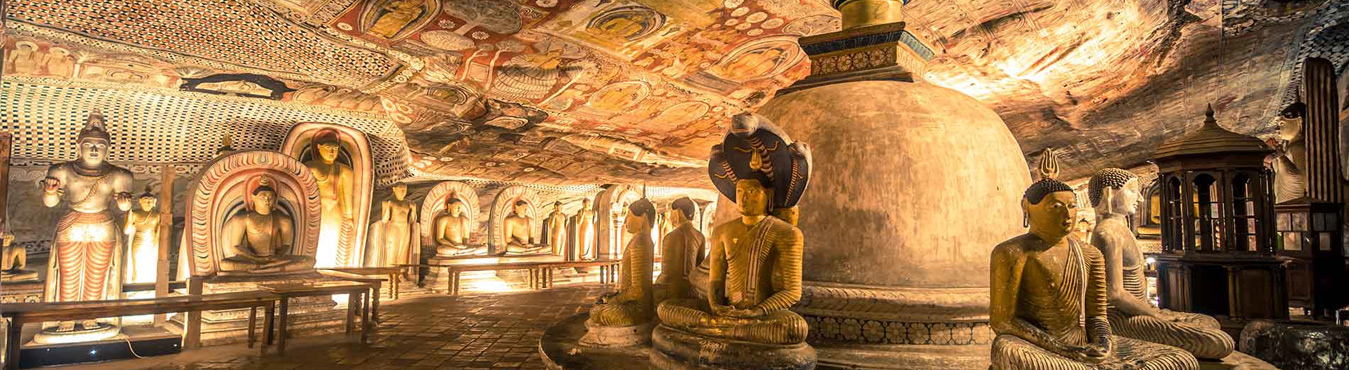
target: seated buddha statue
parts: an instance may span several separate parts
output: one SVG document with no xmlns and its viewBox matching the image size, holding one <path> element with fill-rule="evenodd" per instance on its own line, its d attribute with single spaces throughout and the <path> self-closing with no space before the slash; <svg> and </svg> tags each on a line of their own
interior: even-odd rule
<svg viewBox="0 0 1349 370">
<path fill-rule="evenodd" d="M 35 271 L 30 271 L 26 270 L 26 249 L 22 246 L 13 244 L 14 235 L 5 232 L 0 235 L 0 240 L 3 244 L 3 248 L 0 251 L 0 282 L 11 282 L 34 281 L 38 280 L 38 273 Z"/>
<path fill-rule="evenodd" d="M 528 212 L 530 206 L 528 202 L 521 200 L 514 203 L 512 213 L 504 217 L 502 226 L 506 244 L 504 253 L 510 255 L 541 253 L 547 250 L 548 245 L 535 244 L 532 229 L 533 221 Z"/>
<path fill-rule="evenodd" d="M 1025 192 L 1021 205 L 1028 218 L 1030 232 L 1005 241 L 994 248 L 991 260 L 990 327 L 997 335 L 991 349 L 992 369 L 1014 370 L 1061 369 L 1118 369 L 1195 370 L 1200 365 L 1192 355 L 1179 348 L 1112 335 L 1107 316 L 1106 272 L 1102 255 L 1096 248 L 1084 247 L 1074 238 L 1069 238 L 1077 212 L 1075 195 L 1071 187 L 1054 179 L 1044 179 L 1031 185 Z"/>
<path fill-rule="evenodd" d="M 715 338 L 770 344 L 798 344 L 805 340 L 808 328 L 804 319 L 788 309 L 801 298 L 803 237 L 800 230 L 784 221 L 767 214 L 772 190 L 756 179 L 741 179 L 736 184 L 736 202 L 742 218 L 717 226 L 712 232 L 708 297 L 705 301 L 696 299 L 672 299 L 659 304 L 658 313 L 664 327 Z"/>
<path fill-rule="evenodd" d="M 459 199 L 452 195 L 446 198 L 445 212 L 435 218 L 433 226 L 435 242 L 438 256 L 447 257 L 465 255 L 486 255 L 486 249 L 481 246 L 473 246 L 468 244 L 472 228 L 465 212 L 465 206 Z"/>
<path fill-rule="evenodd" d="M 630 204 L 624 224 L 624 231 L 633 235 L 623 252 L 620 264 L 619 282 L 616 291 L 601 296 L 591 311 L 586 324 L 588 331 L 579 342 L 584 345 L 597 346 L 615 346 L 630 345 L 648 342 L 654 308 L 653 270 L 654 256 L 654 243 L 651 237 L 652 222 L 656 216 L 655 206 L 648 200 L 644 198 Z"/>
<path fill-rule="evenodd" d="M 662 272 L 656 282 L 664 287 L 662 299 L 689 298 L 695 297 L 689 278 L 693 272 L 702 261 L 706 240 L 702 233 L 695 228 L 692 221 L 695 214 L 695 203 L 687 197 L 683 197 L 672 202 L 667 218 L 673 229 L 666 234 L 662 241 L 663 256 L 662 263 Z"/>
<path fill-rule="evenodd" d="M 220 262 L 220 270 L 225 273 L 267 274 L 313 270 L 315 261 L 311 256 L 290 255 L 293 239 L 293 221 L 285 215 L 274 212 L 277 196 L 268 179 L 262 178 L 251 192 L 250 209 L 246 212 L 235 215 L 226 220 L 222 229 L 221 240 L 225 257 Z"/>
<path fill-rule="evenodd" d="M 1147 302 L 1145 268 L 1145 258 L 1126 219 L 1135 213 L 1139 196 L 1137 175 L 1121 169 L 1107 168 L 1096 173 L 1089 181 L 1089 196 L 1097 216 L 1097 226 L 1091 242 L 1104 257 L 1109 305 L 1108 317 L 1112 332 L 1121 336 L 1178 347 L 1201 359 L 1219 360 L 1229 355 L 1234 349 L 1234 340 L 1222 330 L 1217 320 L 1207 315 L 1177 312 L 1154 308 Z"/>
</svg>

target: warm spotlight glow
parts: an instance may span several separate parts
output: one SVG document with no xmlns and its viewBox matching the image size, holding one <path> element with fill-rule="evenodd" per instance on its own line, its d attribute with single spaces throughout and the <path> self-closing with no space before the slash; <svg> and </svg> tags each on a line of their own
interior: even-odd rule
<svg viewBox="0 0 1349 370">
<path fill-rule="evenodd" d="M 325 267 L 337 267 L 337 249 L 340 243 L 340 224 L 335 227 L 329 227 L 325 224 L 320 229 L 319 239 L 315 259 L 315 266 L 320 268 Z"/>
</svg>

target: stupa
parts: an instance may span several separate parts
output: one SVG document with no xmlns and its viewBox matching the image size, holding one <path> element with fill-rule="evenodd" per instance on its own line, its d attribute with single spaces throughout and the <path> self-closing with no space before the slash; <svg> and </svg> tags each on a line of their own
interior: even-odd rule
<svg viewBox="0 0 1349 370">
<path fill-rule="evenodd" d="M 799 227 L 805 235 L 803 299 L 793 308 L 809 321 L 810 343 L 818 349 L 820 367 L 947 368 L 978 368 L 988 366 L 988 346 L 994 336 L 988 326 L 989 251 L 1001 241 L 1022 232 L 1023 216 L 1018 206 L 1020 191 L 1030 185 L 1029 171 L 1019 145 L 999 116 L 974 98 L 921 80 L 933 50 L 906 28 L 901 0 L 832 0 L 843 17 L 843 31 L 802 38 L 799 43 L 811 58 L 812 75 L 785 89 L 758 111 L 799 141 L 811 143 L 814 154 L 814 179 L 800 205 Z"/>
</svg>

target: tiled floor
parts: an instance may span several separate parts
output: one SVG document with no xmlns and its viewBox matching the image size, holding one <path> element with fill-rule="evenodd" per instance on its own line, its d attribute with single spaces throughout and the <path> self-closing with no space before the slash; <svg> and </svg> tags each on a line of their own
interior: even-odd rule
<svg viewBox="0 0 1349 370">
<path fill-rule="evenodd" d="M 534 292 L 486 294 L 457 297 L 430 295 L 390 302 L 381 306 L 382 321 L 371 345 L 361 345 L 340 334 L 310 338 L 298 338 L 289 343 L 286 356 L 277 356 L 271 351 L 259 357 L 257 349 L 246 349 L 243 344 L 203 348 L 177 355 L 85 365 L 59 367 L 64 370 L 183 369 L 333 370 L 339 369 L 383 370 L 388 369 L 544 369 L 537 350 L 538 339 L 549 325 L 563 318 L 588 310 L 596 297 L 609 289 L 595 284 Z"/>
</svg>

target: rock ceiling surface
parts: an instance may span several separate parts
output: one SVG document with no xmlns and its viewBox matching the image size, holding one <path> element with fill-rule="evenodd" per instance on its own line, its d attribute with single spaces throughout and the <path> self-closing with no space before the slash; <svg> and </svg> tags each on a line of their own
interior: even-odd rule
<svg viewBox="0 0 1349 370">
<path fill-rule="evenodd" d="M 755 107 L 809 72 L 809 63 L 795 38 L 839 30 L 838 13 L 821 0 L 14 0 L 8 9 L 5 72 L 8 85 L 138 89 L 204 98 L 271 100 L 270 106 L 292 106 L 361 118 L 380 117 L 403 131 L 389 140 L 406 140 L 412 173 L 559 184 L 628 182 L 707 187 L 704 160 L 731 115 Z M 1273 111 L 1290 96 L 1287 81 L 1296 78 L 1296 59 L 1318 49 L 1342 67 L 1344 50 L 1326 42 L 1346 34 L 1344 0 L 1196 0 L 914 0 L 906 7 L 908 27 L 939 51 L 925 79 L 970 94 L 991 106 L 1004 118 L 1028 155 L 1049 147 L 1062 149 L 1067 175 L 1081 175 L 1101 166 L 1127 166 L 1145 161 L 1162 138 L 1198 126 L 1205 102 L 1215 102 L 1225 126 L 1255 135 L 1271 132 Z"/>
</svg>

